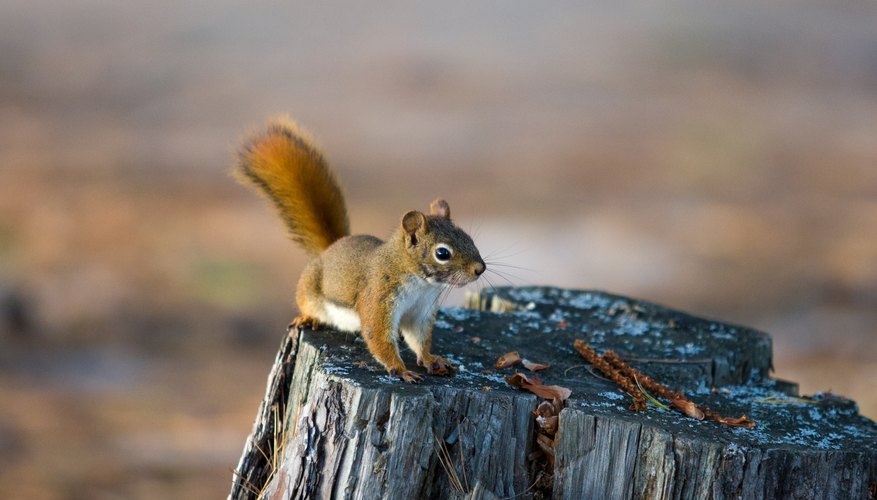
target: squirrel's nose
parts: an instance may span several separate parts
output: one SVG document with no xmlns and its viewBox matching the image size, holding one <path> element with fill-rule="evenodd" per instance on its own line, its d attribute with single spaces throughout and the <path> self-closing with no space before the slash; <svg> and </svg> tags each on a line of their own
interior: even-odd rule
<svg viewBox="0 0 877 500">
<path fill-rule="evenodd" d="M 486 265 L 482 262 L 479 261 L 472 265 L 472 271 L 476 276 L 480 276 L 486 269 Z"/>
</svg>

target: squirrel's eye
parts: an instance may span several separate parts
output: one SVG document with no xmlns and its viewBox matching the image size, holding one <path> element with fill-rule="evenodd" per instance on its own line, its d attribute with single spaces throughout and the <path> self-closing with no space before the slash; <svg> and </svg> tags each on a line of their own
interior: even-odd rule
<svg viewBox="0 0 877 500">
<path fill-rule="evenodd" d="M 434 255 L 437 261 L 441 263 L 445 263 L 451 259 L 452 255 L 450 249 L 444 246 L 440 246 L 435 249 Z"/>
</svg>

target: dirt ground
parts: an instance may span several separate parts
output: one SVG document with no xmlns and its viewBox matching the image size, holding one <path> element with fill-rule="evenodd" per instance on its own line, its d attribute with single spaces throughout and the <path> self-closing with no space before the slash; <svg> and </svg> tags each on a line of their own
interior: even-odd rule
<svg viewBox="0 0 877 500">
<path fill-rule="evenodd" d="M 273 356 L 293 310 L 292 289 L 305 260 L 263 201 L 227 176 L 239 138 L 274 114 L 291 113 L 314 133 L 345 185 L 354 231 L 386 236 L 404 212 L 443 195 L 487 256 L 522 269 L 489 278 L 497 284 L 539 284 L 602 289 L 765 330 L 774 336 L 776 376 L 800 382 L 804 393 L 831 390 L 857 400 L 863 413 L 877 419 L 877 81 L 877 8 L 872 1 L 773 3 L 738 1 L 707 5 L 700 2 L 487 3 L 381 4 L 201 1 L 108 4 L 91 0 L 58 3 L 6 0 L 0 11 L 0 497 L 37 499 L 192 498 L 224 496 L 262 394 Z"/>
</svg>

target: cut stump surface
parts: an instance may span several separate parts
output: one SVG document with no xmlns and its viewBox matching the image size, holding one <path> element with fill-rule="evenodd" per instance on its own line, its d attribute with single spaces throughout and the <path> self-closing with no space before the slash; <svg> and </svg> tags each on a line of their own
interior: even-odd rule
<svg viewBox="0 0 877 500">
<path fill-rule="evenodd" d="M 769 335 L 751 329 L 703 319 L 649 303 L 599 292 L 530 287 L 489 290 L 467 300 L 471 309 L 443 309 L 439 314 L 434 333 L 434 351 L 460 365 L 455 377 L 426 376 L 420 385 L 408 385 L 388 376 L 372 358 L 358 336 L 325 330 L 295 332 L 284 340 L 269 378 L 267 392 L 237 468 L 230 498 L 526 498 L 550 496 L 557 498 L 869 498 L 877 482 L 877 424 L 859 415 L 854 402 L 829 394 L 798 400 L 796 385 L 770 378 L 771 346 Z M 577 337 L 601 352 L 610 347 L 643 372 L 726 416 L 748 415 L 758 424 L 755 429 L 731 428 L 651 407 L 642 413 L 629 411 L 630 397 L 591 370 L 571 347 Z M 544 383 L 570 388 L 573 392 L 559 418 L 553 475 L 529 458 L 536 448 L 533 411 L 542 399 L 509 386 L 503 377 L 523 367 L 494 369 L 497 357 L 514 350 L 527 359 L 552 366 L 539 374 Z M 406 351 L 402 358 L 415 371 L 414 355 Z"/>
</svg>

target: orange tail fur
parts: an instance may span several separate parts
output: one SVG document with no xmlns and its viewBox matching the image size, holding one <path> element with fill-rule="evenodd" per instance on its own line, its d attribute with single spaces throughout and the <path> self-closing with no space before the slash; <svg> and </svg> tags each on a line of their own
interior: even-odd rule
<svg viewBox="0 0 877 500">
<path fill-rule="evenodd" d="M 349 234 L 349 223 L 343 194 L 335 176 L 307 133 L 289 119 L 277 119 L 270 122 L 266 131 L 252 137 L 244 143 L 235 172 L 238 177 L 251 183 L 257 188 L 274 204 L 285 223 L 293 239 L 311 254 L 318 254 L 338 239 Z"/>
</svg>

